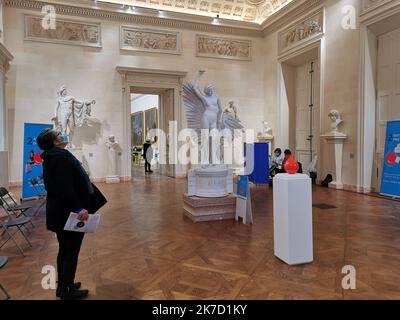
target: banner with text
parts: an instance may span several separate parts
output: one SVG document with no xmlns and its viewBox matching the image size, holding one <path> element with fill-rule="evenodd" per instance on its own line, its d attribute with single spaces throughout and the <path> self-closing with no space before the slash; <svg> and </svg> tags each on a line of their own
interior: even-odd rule
<svg viewBox="0 0 400 320">
<path fill-rule="evenodd" d="M 386 195 L 400 197 L 400 121 L 388 121 L 387 124 L 386 139 L 384 156 L 382 170 L 381 190 L 381 194 Z"/>
<path fill-rule="evenodd" d="M 48 128 L 53 128 L 53 125 L 49 124 L 44 124 L 24 123 L 24 140 L 23 163 L 23 183 L 22 198 L 27 199 L 32 198 L 37 196 L 40 189 L 44 190 L 43 181 L 41 177 L 43 171 L 42 166 L 42 160 L 41 156 L 42 150 L 37 146 L 36 139 L 39 134 L 44 130 Z M 35 187 L 32 183 L 33 178 L 40 185 Z"/>
</svg>

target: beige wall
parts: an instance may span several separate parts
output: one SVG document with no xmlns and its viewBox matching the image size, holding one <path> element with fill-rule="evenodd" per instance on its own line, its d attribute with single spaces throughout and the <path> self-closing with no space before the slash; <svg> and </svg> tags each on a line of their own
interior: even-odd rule
<svg viewBox="0 0 400 320">
<path fill-rule="evenodd" d="M 324 55 L 321 59 L 323 74 L 323 81 L 321 111 L 322 122 L 321 127 L 321 134 L 330 130 L 330 121 L 328 117 L 329 110 L 336 109 L 341 113 L 344 120 L 341 130 L 347 134 L 348 138 L 344 145 L 343 158 L 343 172 L 342 179 L 344 184 L 357 186 L 357 147 L 359 88 L 359 33 L 358 24 L 356 30 L 346 30 L 342 28 L 341 23 L 344 16 L 341 12 L 343 5 L 353 5 L 356 9 L 358 18 L 360 7 L 360 0 L 328 0 L 324 3 L 325 11 L 325 35 L 322 41 L 322 51 Z M 289 129 L 280 127 L 277 110 L 278 101 L 277 97 L 278 91 L 278 31 L 267 36 L 264 41 L 265 98 L 264 111 L 266 120 L 270 122 L 277 137 L 275 147 L 279 147 L 279 132 Z M 319 162 L 320 178 L 324 178 L 327 173 L 335 173 L 333 146 L 328 144 L 321 138 L 321 154 Z"/>
<path fill-rule="evenodd" d="M 107 164 L 102 160 L 106 158 L 106 150 L 104 145 L 105 137 L 112 133 L 120 143 L 123 139 L 122 124 L 123 119 L 122 92 L 122 81 L 120 75 L 114 70 L 117 65 L 133 67 L 188 71 L 187 80 L 192 80 L 200 68 L 207 71 L 203 84 L 212 81 L 225 107 L 230 99 L 234 99 L 238 108 L 238 114 L 246 128 L 261 130 L 261 122 L 264 117 L 264 101 L 271 99 L 264 100 L 264 82 L 263 63 L 266 59 L 263 49 L 263 39 L 253 39 L 253 58 L 251 62 L 203 58 L 195 57 L 195 31 L 182 31 L 183 55 L 143 53 L 122 54 L 119 49 L 119 23 L 102 20 L 102 49 L 65 45 L 24 41 L 24 25 L 23 14 L 32 12 L 6 7 L 4 20 L 5 36 L 5 44 L 15 58 L 7 75 L 8 79 L 6 95 L 8 111 L 10 162 L 10 181 L 21 182 L 22 175 L 23 122 L 49 123 L 54 111 L 56 92 L 61 85 L 65 84 L 73 96 L 83 99 L 95 99 L 97 104 L 93 107 L 92 116 L 97 119 L 99 124 L 89 129 L 77 130 L 76 135 L 78 144 L 82 141 L 85 158 L 87 159 L 93 178 L 103 178 L 106 174 Z M 272 103 L 269 108 L 275 108 Z"/>
</svg>

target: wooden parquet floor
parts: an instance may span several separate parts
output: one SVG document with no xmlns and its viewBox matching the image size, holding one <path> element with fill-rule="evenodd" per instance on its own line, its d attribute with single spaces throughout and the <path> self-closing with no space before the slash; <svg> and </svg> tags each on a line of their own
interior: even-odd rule
<svg viewBox="0 0 400 320">
<path fill-rule="evenodd" d="M 139 175 L 133 181 L 115 185 L 98 184 L 110 201 L 102 211 L 103 215 L 98 232 L 85 238 L 80 257 L 77 277 L 90 291 L 89 299 L 400 299 L 400 203 L 369 196 L 317 187 L 313 190 L 313 202 L 331 204 L 338 208 L 324 210 L 313 207 L 314 243 L 314 263 L 290 267 L 273 256 L 272 190 L 267 187 L 252 188 L 254 225 L 249 226 L 233 221 L 220 221 L 194 224 L 182 215 L 182 195 L 186 189 L 186 180 L 176 179 L 154 175 L 149 176 Z M 11 242 L 0 250 L 0 255 L 9 255 L 10 261 L 0 272 L 0 283 L 7 289 L 14 299 L 55 299 L 55 291 L 43 289 L 41 285 L 43 275 L 41 271 L 44 265 L 55 265 L 57 242 L 53 233 L 46 231 L 43 211 L 35 220 L 36 228 L 30 232 L 33 248 L 27 248 L 27 257 L 22 257 Z M 357 272 L 357 290 L 343 290 L 341 284 L 343 276 L 341 270 L 344 265 L 353 265 Z"/>
</svg>

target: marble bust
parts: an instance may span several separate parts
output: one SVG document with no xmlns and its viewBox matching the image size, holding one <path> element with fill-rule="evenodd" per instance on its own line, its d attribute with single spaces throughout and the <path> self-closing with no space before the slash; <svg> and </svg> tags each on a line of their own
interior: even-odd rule
<svg viewBox="0 0 400 320">
<path fill-rule="evenodd" d="M 263 129 L 263 131 L 258 133 L 258 138 L 267 139 L 273 139 L 272 130 L 272 129 L 269 125 L 267 121 L 262 121 Z"/>
<path fill-rule="evenodd" d="M 334 133 L 339 133 L 339 128 L 340 124 L 344 121 L 341 118 L 340 113 L 336 110 L 331 110 L 328 115 L 331 121 L 331 132 Z"/>
</svg>

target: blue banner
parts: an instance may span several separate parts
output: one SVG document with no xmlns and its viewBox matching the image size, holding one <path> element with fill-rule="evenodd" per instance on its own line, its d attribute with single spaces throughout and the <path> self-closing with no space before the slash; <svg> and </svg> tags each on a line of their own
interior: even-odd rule
<svg viewBox="0 0 400 320">
<path fill-rule="evenodd" d="M 43 171 L 42 168 L 42 161 L 41 154 L 42 152 L 37 145 L 36 140 L 37 136 L 44 130 L 48 128 L 53 128 L 53 125 L 49 124 L 40 124 L 24 123 L 24 142 L 23 165 L 23 181 L 22 198 L 25 199 L 36 197 L 38 194 L 38 189 L 33 186 L 31 182 L 32 179 L 37 179 L 40 188 L 44 191 L 43 180 L 40 178 Z"/>
<path fill-rule="evenodd" d="M 381 187 L 381 194 L 385 195 L 394 196 L 400 196 L 400 121 L 388 121 L 387 124 L 386 138 L 384 158 L 383 161 Z"/>
<path fill-rule="evenodd" d="M 249 180 L 248 176 L 240 176 L 239 174 L 237 182 L 237 195 L 242 198 L 247 199 L 248 195 L 249 185 Z"/>
</svg>

